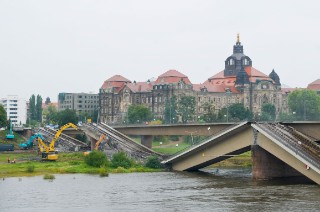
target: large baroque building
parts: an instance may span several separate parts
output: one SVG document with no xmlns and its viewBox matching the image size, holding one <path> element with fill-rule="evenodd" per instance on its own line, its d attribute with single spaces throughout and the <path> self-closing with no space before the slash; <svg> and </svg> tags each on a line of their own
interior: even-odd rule
<svg viewBox="0 0 320 212">
<path fill-rule="evenodd" d="M 201 84 L 192 84 L 188 77 L 176 70 L 169 70 L 158 77 L 155 81 L 139 82 L 133 82 L 120 75 L 116 75 L 106 80 L 101 87 L 99 93 L 100 121 L 108 123 L 117 123 L 125 121 L 126 114 L 129 106 L 139 104 L 147 106 L 157 118 L 163 118 L 164 114 L 165 104 L 172 96 L 176 96 L 178 100 L 185 95 L 190 96 L 194 96 L 196 100 L 196 117 L 204 113 L 204 105 L 210 104 L 217 112 L 224 107 L 234 103 L 241 103 L 247 108 L 255 114 L 260 113 L 263 104 L 270 103 L 276 106 L 277 114 L 288 111 L 287 98 L 288 92 L 283 91 L 281 88 L 280 78 L 273 69 L 269 75 L 265 74 L 253 67 L 251 58 L 244 54 L 244 51 L 238 35 L 236 44 L 233 47 L 233 53 L 225 61 L 225 65 L 224 69 L 211 77 Z"/>
</svg>

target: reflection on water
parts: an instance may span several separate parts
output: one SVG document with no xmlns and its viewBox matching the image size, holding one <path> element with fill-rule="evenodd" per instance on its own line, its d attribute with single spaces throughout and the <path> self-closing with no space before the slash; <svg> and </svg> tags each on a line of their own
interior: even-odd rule
<svg viewBox="0 0 320 212">
<path fill-rule="evenodd" d="M 80 174 L 70 175 L 56 175 L 56 179 L 51 182 L 42 179 L 43 176 L 18 178 L 8 178 L 0 181 L 0 211 L 260 211 L 318 211 L 320 203 L 320 186 L 313 184 L 302 184 L 286 183 L 278 181 L 251 181 L 251 169 L 224 169 L 218 168 L 192 173 L 182 172 L 144 173 L 120 174 L 112 174 L 108 177 L 104 178 L 94 175 L 84 175 Z"/>
</svg>

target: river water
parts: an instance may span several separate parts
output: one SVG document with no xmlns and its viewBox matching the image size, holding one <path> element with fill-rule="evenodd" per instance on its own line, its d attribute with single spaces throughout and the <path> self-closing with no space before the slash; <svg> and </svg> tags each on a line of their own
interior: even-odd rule
<svg viewBox="0 0 320 212">
<path fill-rule="evenodd" d="M 251 181 L 251 170 L 242 168 L 236 169 L 218 169 L 206 170 L 206 173 L 169 172 L 149 173 L 111 174 L 107 177 L 100 177 L 96 175 L 74 174 L 55 175 L 56 179 L 52 181 L 44 180 L 43 176 L 0 179 L 0 212 L 13 211 L 87 211 L 274 211 L 320 211 L 320 186 L 313 184 L 299 184 L 286 181 Z"/>
</svg>

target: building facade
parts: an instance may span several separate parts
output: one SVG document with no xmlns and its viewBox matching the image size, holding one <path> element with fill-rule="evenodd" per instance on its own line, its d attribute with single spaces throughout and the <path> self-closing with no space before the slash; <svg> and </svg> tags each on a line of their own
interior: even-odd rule
<svg viewBox="0 0 320 212">
<path fill-rule="evenodd" d="M 77 114 L 82 113 L 88 113 L 90 114 L 97 110 L 98 110 L 99 102 L 99 96 L 98 94 L 84 93 L 59 93 L 58 98 L 58 109 L 59 111 L 67 109 L 74 110 Z"/>
<path fill-rule="evenodd" d="M 240 103 L 255 114 L 259 114 L 263 104 L 270 103 L 276 107 L 277 114 L 288 111 L 287 98 L 288 93 L 282 91 L 281 87 L 280 78 L 273 69 L 268 76 L 252 66 L 253 63 L 250 57 L 244 54 L 243 48 L 238 35 L 236 44 L 233 47 L 233 52 L 225 61 L 225 66 L 223 70 L 217 73 L 201 84 L 192 84 L 188 77 L 176 70 L 169 70 L 158 77 L 155 81 L 139 82 L 133 82 L 120 75 L 116 75 L 106 80 L 100 88 L 99 93 L 100 121 L 108 123 L 117 123 L 124 122 L 129 105 L 142 104 L 149 108 L 157 118 L 163 118 L 166 102 L 175 95 L 178 101 L 183 96 L 194 96 L 196 100 L 196 117 L 204 114 L 206 105 L 209 105 L 217 112 L 223 108 L 235 103 Z"/>
<path fill-rule="evenodd" d="M 9 95 L 5 98 L 2 98 L 0 101 L 7 113 L 7 118 L 11 120 L 12 124 L 15 126 L 21 126 L 25 124 L 26 124 L 27 116 L 27 101 L 21 98 L 20 99 L 18 95 Z"/>
</svg>

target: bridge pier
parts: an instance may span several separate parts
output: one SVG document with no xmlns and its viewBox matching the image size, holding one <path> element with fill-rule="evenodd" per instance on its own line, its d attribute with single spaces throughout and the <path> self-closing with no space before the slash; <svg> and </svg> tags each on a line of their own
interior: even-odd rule
<svg viewBox="0 0 320 212">
<path fill-rule="evenodd" d="M 151 149 L 152 147 L 153 136 L 151 135 L 141 135 L 141 144 Z"/>
<path fill-rule="evenodd" d="M 294 177 L 304 177 L 301 173 L 297 171 L 290 166 L 285 163 L 259 146 L 257 145 L 253 145 L 251 149 L 252 153 L 252 175 L 253 179 L 271 179 L 275 178 Z"/>
<path fill-rule="evenodd" d="M 96 139 L 89 137 L 90 141 L 90 146 L 91 150 L 94 150 L 95 149 L 95 145 L 97 141 Z"/>
</svg>

